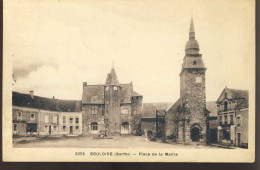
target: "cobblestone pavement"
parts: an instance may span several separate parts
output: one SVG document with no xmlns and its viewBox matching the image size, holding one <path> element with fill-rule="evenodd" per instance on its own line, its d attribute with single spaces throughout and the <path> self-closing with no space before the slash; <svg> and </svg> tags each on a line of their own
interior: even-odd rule
<svg viewBox="0 0 260 170">
<path fill-rule="evenodd" d="M 156 142 L 149 141 L 145 138 L 141 136 L 113 136 L 113 139 L 94 139 L 91 137 L 82 137 L 70 138 L 51 140 L 47 140 L 39 141 L 24 143 L 19 143 L 13 142 L 13 146 L 17 148 L 62 148 L 66 147 L 75 148 L 181 148 L 190 148 L 195 149 L 193 148 L 202 149 L 221 149 L 217 147 L 209 146 L 198 145 L 195 143 L 193 143 L 189 145 L 179 144 L 172 143 L 172 144 Z"/>
</svg>

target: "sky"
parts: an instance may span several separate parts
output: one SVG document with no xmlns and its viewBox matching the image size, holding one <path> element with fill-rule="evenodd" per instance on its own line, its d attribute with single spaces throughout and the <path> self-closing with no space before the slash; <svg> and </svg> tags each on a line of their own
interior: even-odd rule
<svg viewBox="0 0 260 170">
<path fill-rule="evenodd" d="M 90 84 L 104 84 L 107 76 L 111 69 L 113 62 L 120 84 L 133 82 L 134 90 L 143 95 L 143 102 L 175 102 L 180 96 L 180 87 L 179 74 L 181 70 L 181 65 L 185 54 L 183 50 L 188 39 L 190 21 L 193 16 L 197 42 L 199 42 L 201 52 L 206 68 L 206 95 L 207 101 L 216 101 L 224 87 L 249 90 L 254 87 L 255 70 L 254 5 L 253 0 L 220 0 L 216 1 L 200 0 L 126 0 L 122 1 L 118 0 L 74 0 L 48 0 L 44 1 L 16 0 L 4 2 L 4 57 L 12 61 L 13 74 L 16 81 L 12 90 L 24 93 L 34 90 L 34 95 L 64 99 L 75 99 L 80 100 L 82 96 L 82 85 L 84 81 Z"/>
</svg>

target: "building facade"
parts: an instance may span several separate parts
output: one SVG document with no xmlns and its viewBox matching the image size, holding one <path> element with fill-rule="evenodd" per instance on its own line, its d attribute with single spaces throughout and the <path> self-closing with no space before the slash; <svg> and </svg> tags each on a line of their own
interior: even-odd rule
<svg viewBox="0 0 260 170">
<path fill-rule="evenodd" d="M 53 98 L 48 98 L 35 96 L 31 90 L 30 93 L 26 94 L 15 92 L 12 93 L 12 102 L 13 134 L 22 136 L 33 135 L 57 135 L 61 134 L 74 135 L 78 135 L 82 133 L 82 122 L 81 101 L 75 100 L 61 100 Z"/>
<path fill-rule="evenodd" d="M 248 91 L 244 90 L 239 90 L 235 89 L 225 88 L 220 95 L 217 101 L 217 106 L 218 112 L 217 110 L 218 115 L 217 116 L 218 124 L 217 129 L 218 127 L 218 131 L 217 135 L 218 143 L 229 143 L 229 144 L 241 147 L 248 147 Z"/>
<path fill-rule="evenodd" d="M 183 60 L 182 69 L 180 75 L 180 97 L 174 105 L 167 111 L 166 118 L 166 132 L 167 130 L 166 136 L 174 135 L 177 142 L 181 143 L 200 142 L 206 142 L 207 126 L 207 118 L 206 103 L 205 82 L 205 78 L 206 68 L 203 62 L 202 56 L 199 52 L 200 50 L 199 45 L 195 37 L 195 32 L 194 28 L 193 19 L 192 19 L 190 24 L 189 39 L 185 47 L 185 56 Z"/>
<path fill-rule="evenodd" d="M 132 83 L 126 84 L 120 84 L 119 82 L 114 68 L 113 67 L 107 77 L 105 84 L 101 85 L 88 85 L 85 81 L 83 84 L 82 106 L 83 114 L 83 135 L 95 134 L 99 134 L 100 131 L 106 131 L 112 134 L 120 134 L 125 135 L 136 134 L 140 134 L 141 125 L 140 118 L 142 110 L 142 96 L 134 91 Z"/>
</svg>

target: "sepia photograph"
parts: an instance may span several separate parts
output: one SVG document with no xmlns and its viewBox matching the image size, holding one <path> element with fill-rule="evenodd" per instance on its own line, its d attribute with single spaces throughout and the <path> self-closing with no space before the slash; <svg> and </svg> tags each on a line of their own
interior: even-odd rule
<svg viewBox="0 0 260 170">
<path fill-rule="evenodd" d="M 4 62 L 3 73 L 3 161 L 56 161 L 69 162 L 73 161 L 102 162 L 254 162 L 255 156 L 255 31 L 254 0 L 222 0 L 218 1 L 200 0 L 168 0 L 164 1 L 130 0 L 123 1 L 115 0 L 102 1 L 86 0 L 56 0 L 41 1 L 19 0 L 9 1 L 5 0 L 3 4 L 4 27 L 3 32 L 3 58 Z"/>
</svg>

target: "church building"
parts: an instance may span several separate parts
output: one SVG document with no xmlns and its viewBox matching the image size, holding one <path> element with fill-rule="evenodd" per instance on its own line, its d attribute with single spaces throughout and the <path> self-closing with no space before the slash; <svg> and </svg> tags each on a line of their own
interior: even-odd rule
<svg viewBox="0 0 260 170">
<path fill-rule="evenodd" d="M 140 130 L 141 123 L 140 118 L 142 110 L 142 96 L 133 90 L 133 86 L 132 82 L 127 84 L 120 84 L 119 82 L 114 68 L 113 67 L 107 77 L 105 84 L 99 85 L 88 85 L 85 81 L 83 84 L 82 106 L 83 126 L 83 135 L 97 134 L 101 131 L 106 131 L 110 134 L 126 134 L 124 135 L 132 134 L 137 135 L 141 133 Z"/>
<path fill-rule="evenodd" d="M 189 39 L 185 47 L 185 57 L 184 57 L 181 71 L 179 75 L 180 77 L 180 97 L 173 106 L 168 109 L 166 113 L 166 136 L 174 136 L 177 142 L 182 143 L 199 142 L 203 143 L 206 142 L 207 126 L 207 116 L 206 103 L 205 82 L 205 78 L 206 68 L 203 63 L 202 54 L 199 53 L 200 50 L 198 42 L 195 38 L 195 31 L 193 21 L 193 19 L 191 19 L 189 35 Z"/>
</svg>

